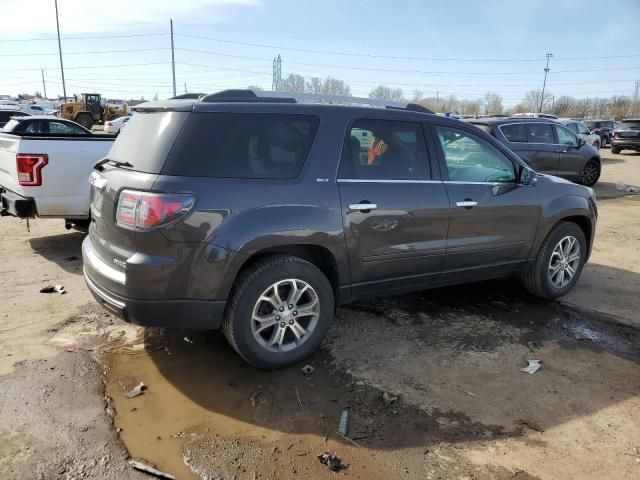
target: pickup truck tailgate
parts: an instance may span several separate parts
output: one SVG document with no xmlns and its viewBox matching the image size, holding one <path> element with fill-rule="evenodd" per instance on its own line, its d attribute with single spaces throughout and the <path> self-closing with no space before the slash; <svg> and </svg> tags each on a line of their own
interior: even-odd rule
<svg viewBox="0 0 640 480">
<path fill-rule="evenodd" d="M 90 201 L 90 187 L 88 179 L 95 163 L 109 153 L 114 137 L 93 136 L 89 137 L 70 137 L 64 138 L 46 137 L 17 136 L 6 134 L 0 134 L 0 185 L 5 189 L 23 197 L 34 198 L 37 216 L 42 217 L 73 218 L 85 218 L 89 217 Z M 46 164 L 41 170 L 41 184 L 33 186 L 19 185 L 16 158 L 18 154 L 46 155 Z"/>
</svg>

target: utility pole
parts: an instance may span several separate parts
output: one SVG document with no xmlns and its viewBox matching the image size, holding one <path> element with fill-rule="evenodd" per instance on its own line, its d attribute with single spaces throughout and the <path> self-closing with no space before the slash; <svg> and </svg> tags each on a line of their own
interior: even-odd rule
<svg viewBox="0 0 640 480">
<path fill-rule="evenodd" d="M 42 77 L 43 89 L 44 93 L 44 97 L 45 99 L 47 98 L 46 87 L 45 79 L 44 75 L 44 71 L 45 70 L 41 69 Z"/>
<path fill-rule="evenodd" d="M 545 73 L 540 103 L 540 107 L 539 108 L 538 113 L 542 113 L 543 104 L 544 98 L 544 94 L 546 85 L 547 75 L 550 69 L 549 68 L 549 60 L 553 57 L 553 53 L 546 53 L 545 55 L 547 60 L 546 61 L 546 66 L 544 70 Z"/>
<path fill-rule="evenodd" d="M 640 99 L 640 80 L 636 80 L 635 83 L 634 93 L 630 109 L 630 116 L 631 118 L 635 117 L 637 104 Z"/>
<path fill-rule="evenodd" d="M 172 68 L 173 90 L 173 95 L 175 98 L 176 94 L 176 86 L 175 67 L 174 44 L 173 22 L 171 18 L 170 20 L 170 26 L 171 44 L 171 48 Z"/>
<path fill-rule="evenodd" d="M 66 87 L 64 73 L 62 53 L 61 47 L 60 32 L 58 14 L 58 5 L 57 0 L 55 0 L 56 21 L 57 27 L 57 34 L 59 49 L 60 64 L 62 80 L 63 90 L 64 102 L 66 102 L 67 95 L 66 94 Z"/>
<path fill-rule="evenodd" d="M 184 93 L 187 93 L 187 85 L 185 81 L 184 84 Z"/>
<path fill-rule="evenodd" d="M 439 91 L 437 91 L 436 94 L 436 98 L 435 113 L 438 113 L 439 97 Z"/>
</svg>

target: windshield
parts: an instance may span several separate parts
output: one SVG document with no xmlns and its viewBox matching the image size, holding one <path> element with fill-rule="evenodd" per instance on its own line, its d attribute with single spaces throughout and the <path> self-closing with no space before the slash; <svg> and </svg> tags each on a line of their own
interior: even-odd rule
<svg viewBox="0 0 640 480">
<path fill-rule="evenodd" d="M 10 132 L 14 130 L 14 129 L 20 122 L 12 119 L 8 122 L 5 125 L 2 129 L 3 132 Z"/>
</svg>

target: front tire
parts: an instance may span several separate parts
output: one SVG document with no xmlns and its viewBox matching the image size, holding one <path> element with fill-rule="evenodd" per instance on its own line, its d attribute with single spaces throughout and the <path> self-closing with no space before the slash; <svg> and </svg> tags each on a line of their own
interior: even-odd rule
<svg viewBox="0 0 640 480">
<path fill-rule="evenodd" d="M 536 296 L 547 299 L 554 299 L 564 295 L 572 289 L 580 276 L 586 260 L 587 244 L 584 232 L 577 224 L 570 222 L 559 222 L 551 231 L 541 246 L 535 259 L 528 267 L 523 276 L 523 284 L 530 293 Z"/>
<path fill-rule="evenodd" d="M 619 147 L 611 146 L 611 153 L 616 154 L 617 154 L 621 153 L 621 149 Z"/>
<path fill-rule="evenodd" d="M 277 255 L 260 261 L 242 273 L 235 286 L 224 318 L 223 331 L 230 344 L 242 358 L 255 367 L 266 369 L 275 369 L 296 364 L 311 355 L 319 346 L 334 319 L 335 305 L 333 289 L 326 276 L 314 265 L 298 257 Z"/>
</svg>

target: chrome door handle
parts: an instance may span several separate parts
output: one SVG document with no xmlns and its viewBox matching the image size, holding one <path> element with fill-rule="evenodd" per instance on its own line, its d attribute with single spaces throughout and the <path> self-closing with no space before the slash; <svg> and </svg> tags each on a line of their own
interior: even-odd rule
<svg viewBox="0 0 640 480">
<path fill-rule="evenodd" d="M 349 205 L 349 209 L 357 211 L 368 211 L 377 209 L 377 204 L 371 203 L 359 203 L 357 204 L 351 204 Z"/>
<path fill-rule="evenodd" d="M 475 201 L 466 200 L 464 201 L 460 201 L 456 202 L 457 207 L 471 208 L 477 205 L 477 202 Z"/>
</svg>

